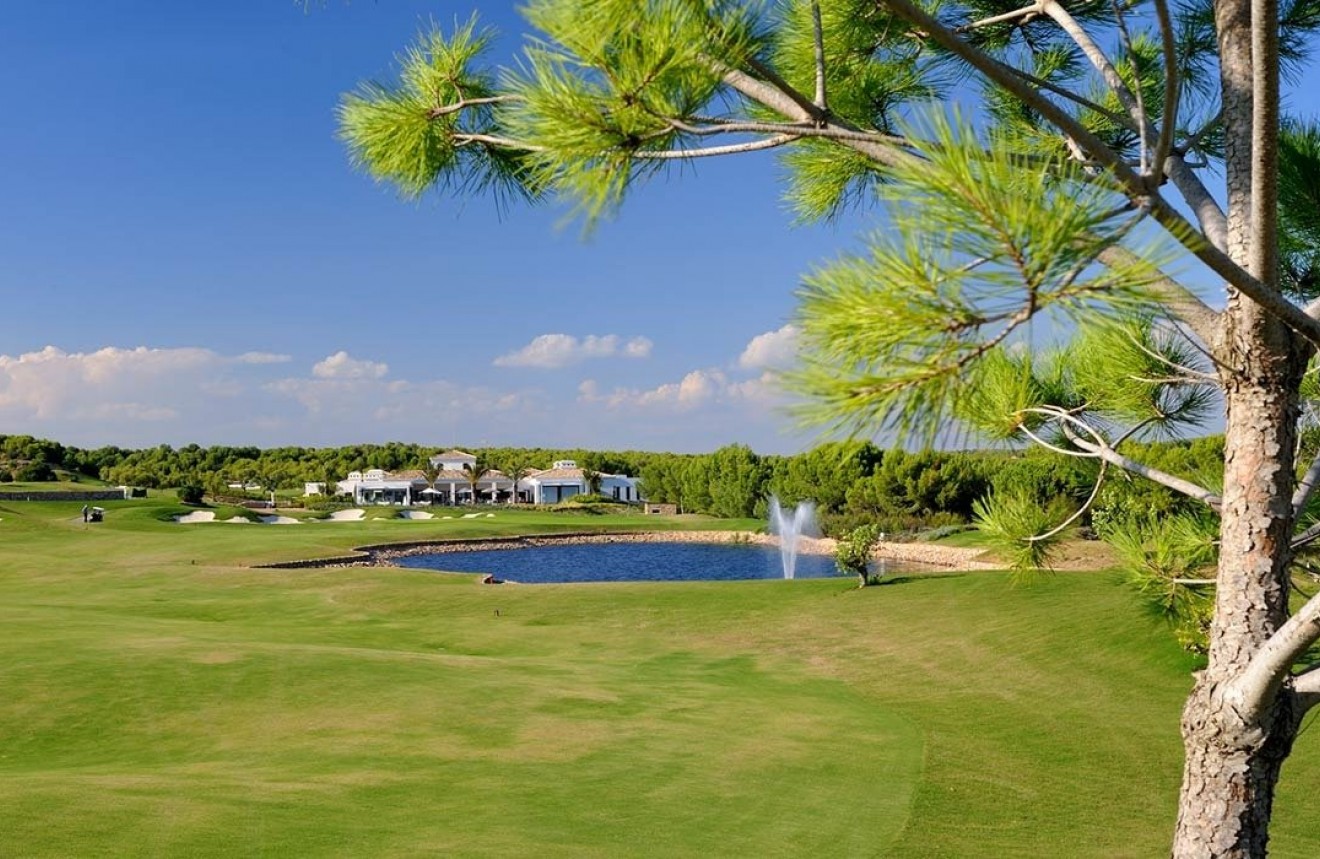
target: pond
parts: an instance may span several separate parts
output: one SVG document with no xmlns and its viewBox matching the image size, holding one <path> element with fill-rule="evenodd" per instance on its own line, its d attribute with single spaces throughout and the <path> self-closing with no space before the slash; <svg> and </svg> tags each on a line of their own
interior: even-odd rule
<svg viewBox="0 0 1320 859">
<path fill-rule="evenodd" d="M 779 553 L 776 547 L 742 544 L 660 543 L 566 544 L 507 550 L 488 550 L 412 555 L 392 560 L 401 566 L 442 571 L 488 573 L 501 579 L 524 583 L 542 583 L 777 579 L 783 576 Z M 830 556 L 800 555 L 797 560 L 796 578 L 821 578 L 841 575 Z"/>
</svg>

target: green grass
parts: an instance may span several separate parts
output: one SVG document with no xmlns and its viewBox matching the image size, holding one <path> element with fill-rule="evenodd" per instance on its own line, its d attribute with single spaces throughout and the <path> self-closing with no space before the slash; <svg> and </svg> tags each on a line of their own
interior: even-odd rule
<svg viewBox="0 0 1320 859">
<path fill-rule="evenodd" d="M 974 528 L 970 528 L 966 530 L 960 531 L 939 538 L 930 542 L 948 546 L 971 548 L 986 548 L 992 545 L 993 541 L 982 532 Z"/>
<path fill-rule="evenodd" d="M 1176 723 L 1193 664 L 1110 574 L 1061 574 L 1021 588 L 998 573 L 916 576 L 861 591 L 841 580 L 482 587 L 471 578 L 395 569 L 257 570 L 245 564 L 337 553 L 360 543 L 555 530 L 703 524 L 662 519 L 502 511 L 494 519 L 269 526 L 178 525 L 161 520 L 182 507 L 154 502 L 110 504 L 106 523 L 84 527 L 77 504 L 0 504 L 0 808 L 0 854 L 28 856 L 424 856 L 1151 856 L 1166 852 L 1181 765 Z M 1320 856 L 1320 823 L 1308 805 L 1320 786 L 1320 740 L 1302 734 L 1276 806 L 1274 856 Z"/>
</svg>

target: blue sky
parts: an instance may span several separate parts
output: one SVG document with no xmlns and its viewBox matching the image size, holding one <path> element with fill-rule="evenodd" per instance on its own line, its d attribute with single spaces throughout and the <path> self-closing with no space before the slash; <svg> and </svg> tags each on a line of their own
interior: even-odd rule
<svg viewBox="0 0 1320 859">
<path fill-rule="evenodd" d="M 706 161 L 644 187 L 587 241 L 556 207 L 497 209 L 490 200 L 431 197 L 413 204 L 352 169 L 335 132 L 335 105 L 360 80 L 391 78 L 394 57 L 426 22 L 467 18 L 468 3 L 259 0 L 195 3 L 69 1 L 10 5 L 0 37 L 0 71 L 8 81 L 0 146 L 5 179 L 0 186 L 0 433 L 33 433 L 81 445 L 221 444 L 320 445 L 396 440 L 438 445 L 531 445 L 702 451 L 737 440 L 764 452 L 793 452 L 811 444 L 811 435 L 795 433 L 764 373 L 792 346 L 787 325 L 801 274 L 848 246 L 875 223 L 861 216 L 834 226 L 794 227 L 781 199 L 771 156 Z M 511 57 L 522 27 L 511 2 L 480 2 L 482 19 L 505 33 L 500 51 Z"/>
<path fill-rule="evenodd" d="M 389 79 L 394 57 L 427 21 L 467 17 L 468 5 L 430 2 L 301 3 L 249 0 L 222 3 L 84 2 L 12 5 L 0 38 L 0 68 L 11 85 L 6 94 L 0 241 L 0 433 L 28 432 L 79 444 L 334 444 L 398 439 L 428 444 L 522 444 L 701 451 L 739 440 L 765 452 L 799 450 L 811 437 L 796 434 L 761 379 L 764 359 L 739 360 L 756 337 L 780 331 L 792 314 L 796 283 L 811 264 L 838 252 L 863 226 L 795 228 L 780 199 L 773 159 L 757 156 L 684 168 L 684 174 L 653 181 L 587 240 L 552 206 L 498 212 L 491 200 L 431 198 L 412 204 L 352 169 L 334 130 L 337 99 L 365 78 Z M 510 53 L 522 28 L 512 3 L 478 3 L 484 21 L 500 28 Z M 762 357 L 785 350 L 782 337 L 760 340 Z"/>
</svg>

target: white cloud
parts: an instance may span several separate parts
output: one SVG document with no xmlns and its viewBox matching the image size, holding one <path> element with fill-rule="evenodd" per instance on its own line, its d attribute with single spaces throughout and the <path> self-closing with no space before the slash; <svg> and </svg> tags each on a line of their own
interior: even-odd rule
<svg viewBox="0 0 1320 859">
<path fill-rule="evenodd" d="M 15 356 L 0 355 L 0 415 L 41 419 L 64 417 L 76 419 L 93 419 L 115 414 L 159 419 L 163 414 L 160 409 L 140 402 L 143 397 L 173 392 L 182 378 L 193 384 L 224 365 L 225 359 L 213 351 L 197 348 L 151 349 L 144 347 L 129 349 L 109 347 L 88 353 L 68 353 L 52 345 L 38 351 Z"/>
<path fill-rule="evenodd" d="M 286 363 L 292 361 L 292 356 L 284 354 L 255 351 L 249 351 L 238 356 L 234 359 L 239 363 L 250 364 L 269 364 Z"/>
<path fill-rule="evenodd" d="M 545 424 L 554 412 L 551 401 L 537 392 L 495 390 L 436 379 L 389 379 L 387 364 L 357 359 L 342 350 L 300 374 L 279 376 L 287 362 L 242 355 L 225 355 L 205 348 L 106 348 L 86 353 L 69 353 L 53 346 L 16 356 L 0 355 L 0 428 L 9 427 L 79 445 L 117 444 L 142 447 L 161 443 L 347 443 L 361 439 L 455 437 L 471 432 L 485 435 Z"/>
<path fill-rule="evenodd" d="M 706 371 L 695 370 L 685 375 L 680 382 L 661 385 L 654 389 L 640 393 L 636 398 L 636 403 L 641 406 L 658 405 L 672 405 L 681 408 L 693 408 L 713 399 L 727 386 L 727 378 L 717 370 Z"/>
<path fill-rule="evenodd" d="M 796 360 L 800 329 L 792 324 L 786 324 L 778 330 L 764 333 L 753 338 L 744 349 L 738 361 L 739 368 L 750 370 L 773 368 L 782 369 Z"/>
<path fill-rule="evenodd" d="M 625 341 L 617 335 L 588 335 L 580 339 L 569 334 L 553 333 L 537 336 L 520 350 L 497 357 L 493 362 L 496 366 L 552 369 L 568 366 L 589 359 L 616 357 L 635 358 L 645 358 L 650 356 L 653 346 L 652 341 L 645 337 L 634 337 Z"/>
<path fill-rule="evenodd" d="M 650 356 L 653 346 L 653 342 L 645 337 L 634 337 L 627 341 L 624 347 L 623 356 L 631 358 L 646 358 Z"/>
<path fill-rule="evenodd" d="M 685 412 L 717 404 L 740 404 L 767 409 L 783 404 L 783 398 L 777 385 L 777 377 L 768 371 L 757 378 L 739 381 L 732 380 L 718 368 L 692 370 L 680 380 L 645 389 L 618 387 L 609 392 L 602 392 L 596 380 L 585 380 L 578 386 L 578 401 L 585 404 L 599 404 L 611 409 L 618 409 L 623 407 L 674 410 Z"/>
<path fill-rule="evenodd" d="M 313 365 L 312 371 L 314 376 L 321 379 L 380 379 L 388 373 L 388 365 L 384 363 L 354 359 L 346 351 L 342 350 Z"/>
<path fill-rule="evenodd" d="M 784 421 L 774 410 L 783 400 L 774 389 L 772 372 L 748 373 L 724 366 L 681 371 L 662 384 L 614 387 L 589 379 L 563 389 L 568 379 L 534 388 L 489 387 L 426 376 L 394 379 L 386 363 L 361 359 L 341 350 L 310 367 L 281 360 L 277 353 L 224 354 L 205 348 L 107 348 L 79 353 L 53 347 L 14 356 L 0 354 L 0 426 L 91 448 L 108 443 L 140 448 L 161 443 L 322 445 L 398 439 L 428 443 L 460 439 L 472 443 L 698 450 L 741 439 L 759 446 L 778 446 L 775 434 Z M 580 350 L 626 356 L 629 343 L 599 339 L 577 342 Z"/>
<path fill-rule="evenodd" d="M 328 419 L 338 428 L 353 428 L 355 432 L 370 431 L 379 436 L 382 428 L 397 427 L 425 435 L 435 432 L 452 433 L 487 422 L 489 416 L 525 411 L 540 407 L 534 395 L 503 392 L 481 387 L 466 387 L 444 380 L 407 381 L 366 378 L 291 378 L 275 380 L 263 386 L 263 390 L 279 399 L 298 403 L 307 415 L 323 423 Z"/>
</svg>

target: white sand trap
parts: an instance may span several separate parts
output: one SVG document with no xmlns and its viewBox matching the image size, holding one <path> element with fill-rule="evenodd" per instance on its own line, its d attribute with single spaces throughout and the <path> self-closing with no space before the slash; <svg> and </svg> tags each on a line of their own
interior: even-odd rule
<svg viewBox="0 0 1320 859">
<path fill-rule="evenodd" d="M 176 515 L 172 518 L 178 523 L 186 524 L 215 521 L 215 513 L 212 511 L 195 511 L 180 515 Z"/>
<path fill-rule="evenodd" d="M 328 517 L 328 521 L 340 522 L 349 521 L 361 521 L 365 515 L 365 511 L 360 509 L 345 510 L 335 511 Z"/>
<path fill-rule="evenodd" d="M 244 516 L 237 516 L 225 521 L 232 524 L 253 524 L 253 520 L 249 519 Z"/>
<path fill-rule="evenodd" d="M 259 518 L 263 524 L 274 525 L 296 525 L 301 524 L 300 520 L 290 517 L 279 515 L 264 515 Z"/>
<path fill-rule="evenodd" d="M 485 518 L 494 518 L 496 514 L 492 513 L 487 513 L 486 515 L 485 513 Z"/>
<path fill-rule="evenodd" d="M 480 517 L 484 514 L 478 513 L 468 513 L 461 516 L 462 519 L 471 519 Z"/>
<path fill-rule="evenodd" d="M 432 513 L 424 511 L 416 511 L 406 510 L 399 513 L 400 518 L 408 520 L 429 520 L 435 518 Z"/>
<path fill-rule="evenodd" d="M 440 519 L 452 520 L 454 517 L 450 515 L 445 515 L 439 518 L 442 518 Z"/>
</svg>

